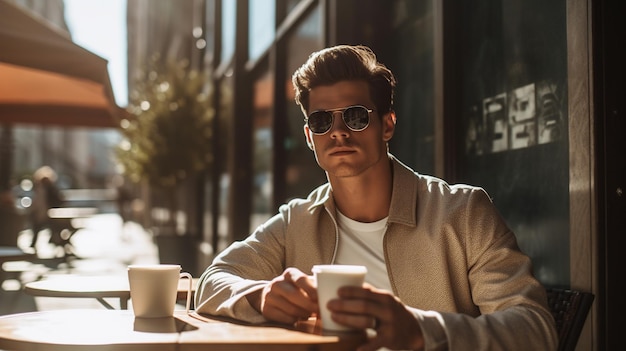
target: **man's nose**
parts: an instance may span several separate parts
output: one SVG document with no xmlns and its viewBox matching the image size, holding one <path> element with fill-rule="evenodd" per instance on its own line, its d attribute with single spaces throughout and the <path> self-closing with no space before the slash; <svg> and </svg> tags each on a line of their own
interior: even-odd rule
<svg viewBox="0 0 626 351">
<path fill-rule="evenodd" d="M 332 134 L 339 134 L 344 136 L 348 135 L 349 131 L 349 130 L 343 120 L 343 112 L 341 111 L 334 111 L 332 112 L 333 116 L 333 123 L 330 132 L 332 137 Z"/>
</svg>

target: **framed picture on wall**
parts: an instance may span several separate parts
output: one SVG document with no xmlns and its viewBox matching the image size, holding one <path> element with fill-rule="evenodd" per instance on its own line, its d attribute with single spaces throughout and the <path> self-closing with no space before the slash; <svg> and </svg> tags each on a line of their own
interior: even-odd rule
<svg viewBox="0 0 626 351">
<path fill-rule="evenodd" d="M 505 92 L 492 97 L 490 97 L 483 100 L 483 115 L 486 128 L 486 145 L 489 152 L 500 152 L 508 149 L 508 141 L 509 137 L 507 124 L 506 109 L 506 102 L 507 98 Z"/>
<path fill-rule="evenodd" d="M 515 89 L 509 93 L 508 106 L 508 120 L 510 128 L 511 142 L 511 149 L 517 149 L 531 146 L 537 144 L 536 119 L 535 96 L 535 84 L 531 84 Z"/>
</svg>

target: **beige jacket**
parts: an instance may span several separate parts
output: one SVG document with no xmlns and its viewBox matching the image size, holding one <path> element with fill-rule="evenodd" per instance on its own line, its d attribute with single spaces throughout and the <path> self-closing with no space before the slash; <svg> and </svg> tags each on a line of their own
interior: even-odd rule
<svg viewBox="0 0 626 351">
<path fill-rule="evenodd" d="M 437 178 L 417 174 L 390 155 L 393 166 L 393 192 L 384 242 L 385 258 L 393 293 L 409 306 L 419 320 L 425 338 L 426 350 L 556 350 L 557 337 L 544 289 L 533 276 L 530 259 L 519 250 L 514 235 L 497 212 L 489 197 L 482 189 L 465 185 L 450 185 Z M 231 317 L 253 323 L 265 322 L 264 318 L 250 306 L 244 295 L 262 287 L 289 267 L 295 267 L 309 274 L 313 265 L 333 263 L 339 241 L 332 192 L 328 183 L 311 192 L 307 199 L 296 199 L 280 207 L 279 213 L 262 225 L 244 241 L 234 243 L 219 255 L 201 276 L 196 298 L 197 312 Z"/>
</svg>

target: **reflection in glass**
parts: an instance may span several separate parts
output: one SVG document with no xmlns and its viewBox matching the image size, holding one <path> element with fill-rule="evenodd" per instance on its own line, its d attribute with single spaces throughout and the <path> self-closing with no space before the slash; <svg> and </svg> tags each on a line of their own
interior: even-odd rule
<svg viewBox="0 0 626 351">
<path fill-rule="evenodd" d="M 567 129 L 567 43 L 566 22 L 567 2 L 563 0 L 489 0 L 477 2 L 461 1 L 460 28 L 458 42 L 463 43 L 458 54 L 463 64 L 461 94 L 462 112 L 456 124 L 459 128 L 458 137 L 466 142 L 459 145 L 456 162 L 459 175 L 458 181 L 481 186 L 485 188 L 515 234 L 522 250 L 532 257 L 536 276 L 546 285 L 569 286 L 569 157 Z"/>
<path fill-rule="evenodd" d="M 390 151 L 410 166 L 422 173 L 429 174 L 434 174 L 435 170 L 435 132 L 434 123 L 435 119 L 434 54 L 434 17 L 432 1 L 416 1 L 406 0 L 393 2 L 393 28 L 392 37 L 395 44 L 388 62 L 382 57 L 378 58 L 391 68 L 398 80 L 394 108 L 397 114 L 397 127 L 390 143 Z"/>
<path fill-rule="evenodd" d="M 288 39 L 287 44 L 286 100 L 287 122 L 288 128 L 284 142 L 287 155 L 286 186 L 286 193 L 288 197 L 304 197 L 314 188 L 323 183 L 326 179 L 323 172 L 316 163 L 314 155 L 306 144 L 303 132 L 304 117 L 299 107 L 295 104 L 293 87 L 291 81 L 291 76 L 295 70 L 301 66 L 312 52 L 322 49 L 324 45 L 322 31 L 322 20 L 319 4 L 300 25 Z"/>
<path fill-rule="evenodd" d="M 273 181 L 273 158 L 272 106 L 274 86 L 273 76 L 267 72 L 254 83 L 253 113 L 253 188 L 252 199 L 253 203 L 250 223 L 251 231 L 268 219 L 276 211 L 272 207 Z"/>
<path fill-rule="evenodd" d="M 302 0 L 287 0 L 287 12 L 289 12 L 295 8 L 301 1 Z"/>
<path fill-rule="evenodd" d="M 215 46 L 214 34 L 216 30 L 215 22 L 216 20 L 215 8 L 216 4 L 215 5 L 216 0 L 205 0 L 205 27 L 203 39 L 206 41 L 205 56 L 209 56 L 206 62 L 211 62 L 213 57 Z"/>
<path fill-rule="evenodd" d="M 228 202 L 230 187 L 230 177 L 228 171 L 229 168 L 227 162 L 236 162 L 227 157 L 229 153 L 227 138 L 232 135 L 229 122 L 233 117 L 233 77 L 227 75 L 220 81 L 220 111 L 218 114 L 218 132 L 217 134 L 219 146 L 216 151 L 216 163 L 219 175 L 217 180 L 218 184 L 217 193 L 217 218 L 216 228 L 217 240 L 213 242 L 218 252 L 222 250 L 231 242 L 231 238 L 228 238 Z"/>
<path fill-rule="evenodd" d="M 273 41 L 275 34 L 275 19 L 276 7 L 275 0 L 249 0 L 249 60 L 256 60 L 269 46 Z"/>
<path fill-rule="evenodd" d="M 222 24 L 221 53 L 220 62 L 227 62 L 231 60 L 234 53 L 235 46 L 236 12 L 236 8 L 237 4 L 236 0 L 222 0 Z"/>
</svg>

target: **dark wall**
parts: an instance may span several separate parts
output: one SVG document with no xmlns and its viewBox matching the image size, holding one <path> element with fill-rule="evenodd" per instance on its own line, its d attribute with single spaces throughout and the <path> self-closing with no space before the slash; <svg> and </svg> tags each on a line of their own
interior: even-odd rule
<svg viewBox="0 0 626 351">
<path fill-rule="evenodd" d="M 624 44 L 626 36 L 626 23 L 623 18 L 626 8 L 625 2 L 618 0 L 593 1 L 594 82 L 595 123 L 597 143 L 596 147 L 598 203 L 599 261 L 600 271 L 598 276 L 600 291 L 596 299 L 601 313 L 598 319 L 602 331 L 599 336 L 600 350 L 615 350 L 623 348 L 622 325 L 623 317 L 626 313 L 626 303 L 621 289 L 626 263 L 626 200 L 626 158 L 623 154 L 626 150 L 626 104 L 624 83 L 626 79 Z"/>
</svg>

